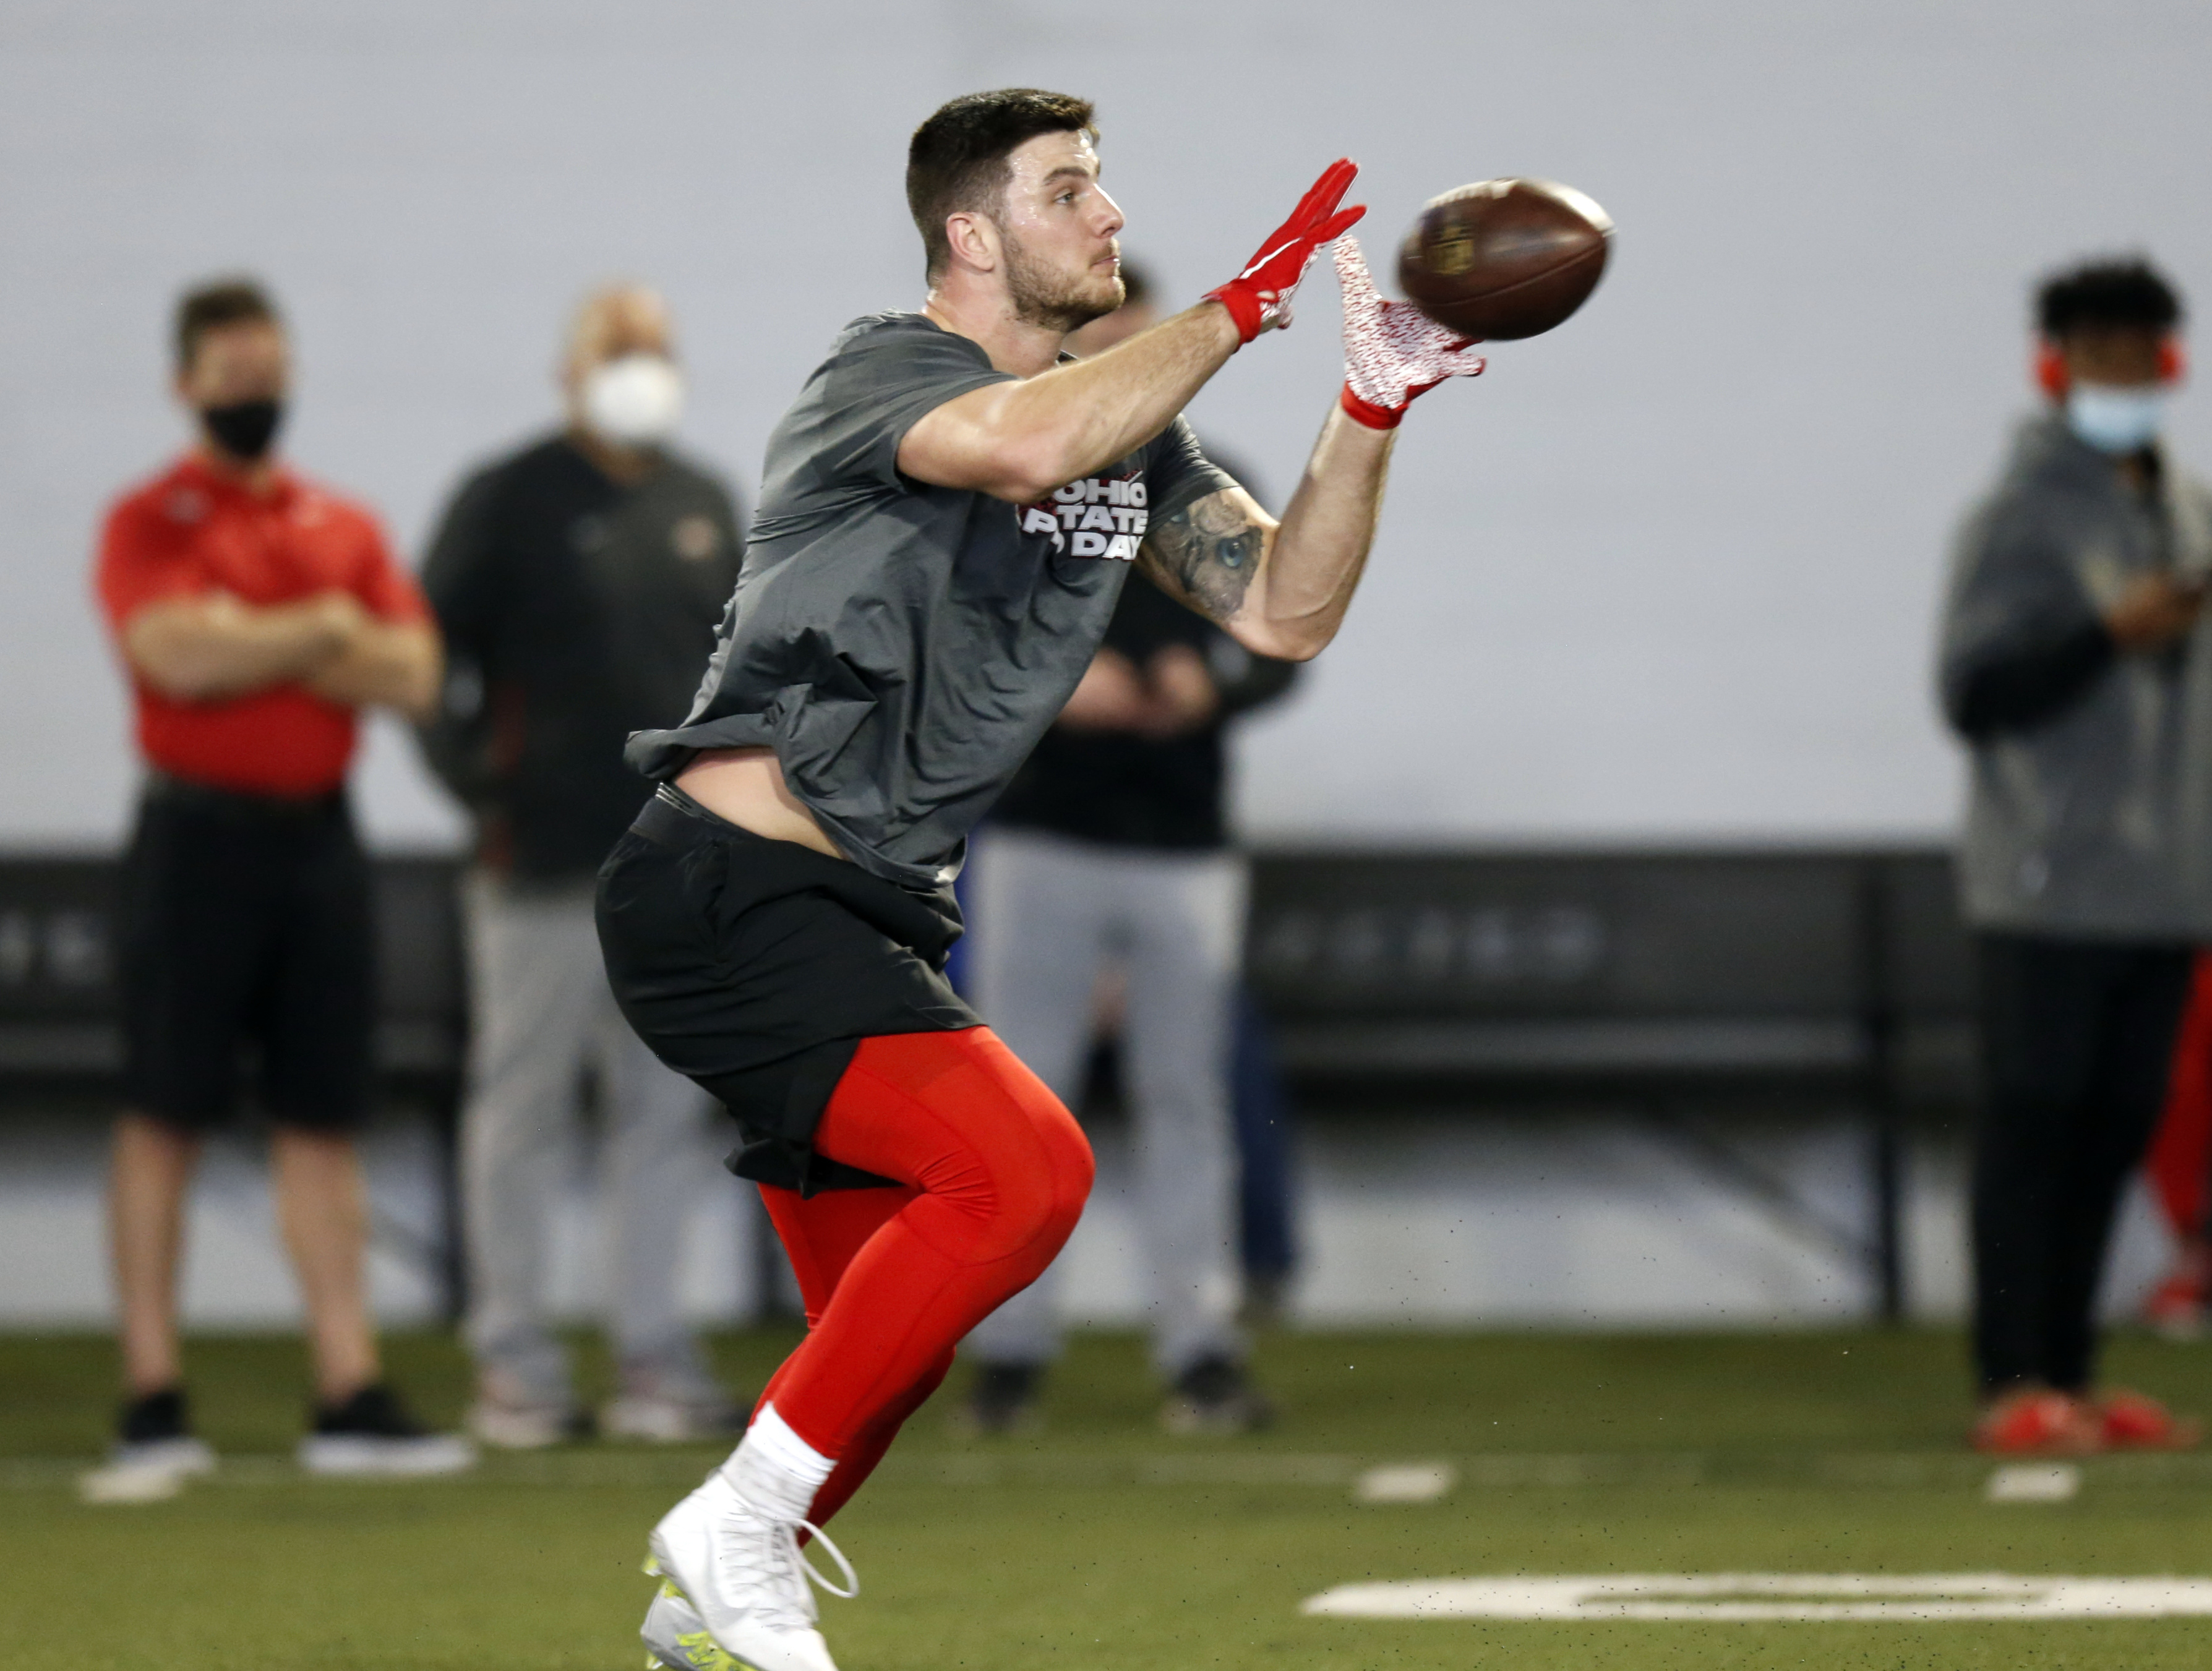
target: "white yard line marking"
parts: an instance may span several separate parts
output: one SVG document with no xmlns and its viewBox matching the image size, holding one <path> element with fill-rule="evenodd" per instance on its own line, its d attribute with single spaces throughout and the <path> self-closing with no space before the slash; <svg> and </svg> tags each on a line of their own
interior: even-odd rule
<svg viewBox="0 0 2212 1671">
<path fill-rule="evenodd" d="M 1583 1577 L 1466 1578 L 1352 1584 L 1329 1590 L 1301 1604 L 1307 1615 L 1392 1619 L 1439 1619 L 1763 1621 L 1905 1621 L 2212 1616 L 2212 1579 L 2165 1577 L 2042 1577 L 1992 1573 L 1891 1576 L 1740 1573 L 1692 1576 L 1628 1575 Z"/>
<path fill-rule="evenodd" d="M 1448 1493 L 1458 1481 L 1458 1471 L 1451 1463 L 1440 1461 L 1376 1466 L 1362 1471 L 1352 1482 L 1355 1500 L 1371 1504 L 1421 1504 L 1437 1501 Z"/>
<path fill-rule="evenodd" d="M 2077 1465 L 2064 1463 L 2001 1465 L 1991 1473 L 1984 1488 L 1984 1499 L 1996 1504 L 2048 1504 L 2070 1501 L 2078 1494 L 2081 1482 L 2081 1470 Z"/>
<path fill-rule="evenodd" d="M 1894 1453 L 1808 1451 L 1551 1453 L 1478 1452 L 1415 1459 L 1236 1448 L 1159 1450 L 1032 1449 L 1018 1444 L 980 1444 L 959 1449 L 894 1453 L 881 1468 L 880 1479 L 967 1487 L 1066 1486 L 1252 1487 L 1301 1486 L 1348 1492 L 1370 1470 L 1446 1467 L 1455 1471 L 1456 1492 L 1766 1486 L 1982 1494 L 1991 1481 L 1991 1461 L 1963 1450 Z M 606 1445 L 529 1453 L 485 1453 L 473 1474 L 446 1480 L 451 1485 L 562 1487 L 690 1486 L 716 1458 L 708 1448 Z M 2081 1486 L 2107 1490 L 2212 1489 L 2212 1454 L 2142 1453 L 2097 1457 L 2080 1466 Z M 0 1492 L 71 1489 L 94 1458 L 0 1456 Z M 296 1485 L 305 1479 L 289 1453 L 227 1453 L 209 1484 L 238 1488 Z"/>
<path fill-rule="evenodd" d="M 86 1504 L 105 1505 L 143 1504 L 170 1499 L 179 1496 L 185 1484 L 185 1474 L 177 1469 L 143 1465 L 110 1464 L 79 1474 L 76 1483 L 79 1499 Z"/>
</svg>

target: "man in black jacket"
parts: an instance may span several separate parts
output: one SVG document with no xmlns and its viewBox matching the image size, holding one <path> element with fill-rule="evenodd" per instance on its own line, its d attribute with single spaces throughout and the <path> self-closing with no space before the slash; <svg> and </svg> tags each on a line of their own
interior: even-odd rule
<svg viewBox="0 0 2212 1671">
<path fill-rule="evenodd" d="M 697 1183 L 706 1098 L 639 1042 L 612 1004 L 592 924 L 593 873 L 636 812 L 637 781 L 621 758 L 628 732 L 681 718 L 702 673 L 743 554 L 736 507 L 722 483 L 668 448 L 683 398 L 665 305 L 652 291 L 625 285 L 595 293 L 579 313 L 563 369 L 568 426 L 474 474 L 452 501 L 425 569 L 425 586 L 447 639 L 452 670 L 442 714 L 423 734 L 431 763 L 477 819 L 476 867 L 467 884 L 474 1038 L 462 1147 L 470 1257 L 469 1340 L 479 1372 L 471 1427 L 484 1442 L 518 1448 L 546 1444 L 588 1426 L 544 1311 L 545 1226 L 583 1072 L 592 1069 L 603 1111 L 607 1318 L 622 1383 L 601 1424 L 621 1436 L 673 1442 L 723 1431 L 734 1414 L 679 1318 L 675 1288 L 681 1228 Z"/>
</svg>

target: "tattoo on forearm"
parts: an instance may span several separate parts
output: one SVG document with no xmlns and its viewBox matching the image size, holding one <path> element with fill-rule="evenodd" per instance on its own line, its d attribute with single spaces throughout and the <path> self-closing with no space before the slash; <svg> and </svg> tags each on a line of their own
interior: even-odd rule
<svg viewBox="0 0 2212 1671">
<path fill-rule="evenodd" d="M 1237 613 L 1256 571 L 1264 545 L 1263 529 L 1226 493 L 1206 496 L 1152 525 L 1146 542 L 1161 572 L 1206 615 L 1219 623 Z"/>
</svg>

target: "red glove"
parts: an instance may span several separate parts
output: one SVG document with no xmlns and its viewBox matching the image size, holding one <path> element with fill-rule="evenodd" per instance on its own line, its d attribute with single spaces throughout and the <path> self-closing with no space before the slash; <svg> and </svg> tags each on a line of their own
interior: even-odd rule
<svg viewBox="0 0 2212 1671">
<path fill-rule="evenodd" d="M 1265 242 L 1239 276 L 1206 294 L 1224 305 L 1237 325 L 1242 343 L 1249 343 L 1267 328 L 1285 328 L 1291 323 L 1292 295 L 1319 246 L 1337 238 L 1365 213 L 1364 205 L 1338 211 L 1337 205 L 1358 172 L 1349 159 L 1340 159 L 1326 170 L 1280 228 Z"/>
<path fill-rule="evenodd" d="M 1340 403 L 1349 416 L 1368 427 L 1385 430 L 1397 426 L 1413 398 L 1452 377 L 1479 375 L 1486 362 L 1469 352 L 1475 343 L 1431 320 L 1410 303 L 1382 300 L 1373 288 L 1358 240 L 1347 237 L 1336 244 L 1334 252 L 1342 292 L 1346 379 Z"/>
</svg>

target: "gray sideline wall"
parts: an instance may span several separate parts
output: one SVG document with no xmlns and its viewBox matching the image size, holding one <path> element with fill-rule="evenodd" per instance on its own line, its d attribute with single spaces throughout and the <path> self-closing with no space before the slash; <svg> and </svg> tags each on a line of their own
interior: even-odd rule
<svg viewBox="0 0 2212 1671">
<path fill-rule="evenodd" d="M 919 258 L 899 190 L 905 136 L 942 97 L 994 84 L 1045 83 L 1096 97 L 1127 242 L 1182 299 L 1226 277 L 1333 155 L 1357 157 L 1377 269 L 1422 198 L 1474 177 L 1528 172 L 1572 181 L 1608 205 L 1620 226 L 1616 265 L 1585 315 L 1551 338 L 1498 348 L 1489 376 L 1428 399 L 1406 428 L 1371 579 L 1346 630 L 1294 704 L 1249 732 L 1241 795 L 1249 830 L 1271 839 L 1757 842 L 1931 836 L 1952 818 L 1957 775 L 1925 690 L 1946 533 L 2027 405 L 2023 310 L 2032 275 L 2077 252 L 2144 246 L 2212 304 L 2212 228 L 2202 178 L 2212 149 L 2212 9 L 2187 3 L 1656 3 L 1077 4 L 1041 0 L 768 5 L 677 0 L 389 0 L 374 7 L 274 0 L 4 0 L 0 12 L 0 844 L 106 844 L 123 829 L 133 775 L 121 692 L 86 594 L 87 552 L 101 505 L 173 452 L 183 433 L 164 396 L 164 316 L 182 282 L 242 268 L 273 281 L 297 326 L 301 374 L 292 454 L 379 508 L 412 561 L 459 470 L 546 420 L 556 331 L 588 281 L 632 273 L 663 284 L 677 308 L 696 390 L 688 441 L 751 492 L 765 433 L 832 334 L 850 316 L 919 300 Z M 1283 491 L 1332 397 L 1339 366 L 1334 283 L 1318 269 L 1296 328 L 1238 356 L 1194 414 Z M 386 845 L 450 842 L 457 826 L 400 737 L 381 731 L 362 782 L 368 822 Z M 2180 452 L 2212 462 L 2212 403 L 2192 393 L 2177 414 Z"/>
</svg>

